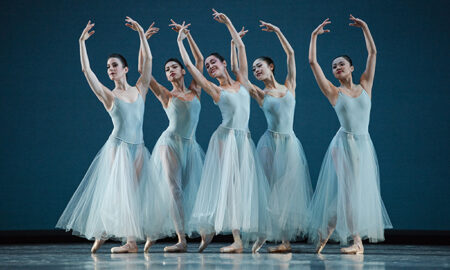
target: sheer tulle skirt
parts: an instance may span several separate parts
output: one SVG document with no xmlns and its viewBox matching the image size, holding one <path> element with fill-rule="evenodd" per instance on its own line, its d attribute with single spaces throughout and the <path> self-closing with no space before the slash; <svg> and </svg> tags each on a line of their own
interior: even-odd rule
<svg viewBox="0 0 450 270">
<path fill-rule="evenodd" d="M 153 240 L 173 235 L 177 230 L 192 234 L 193 230 L 187 226 L 196 197 L 200 181 L 202 171 L 204 156 L 203 151 L 195 139 L 189 139 L 181 137 L 177 134 L 165 131 L 161 136 L 157 142 L 152 153 L 151 163 L 152 169 L 152 177 L 145 179 L 142 183 L 142 212 L 144 233 Z"/>
<path fill-rule="evenodd" d="M 107 239 L 111 238 L 124 240 L 128 237 L 142 240 L 143 236 L 141 227 L 140 210 L 139 182 L 150 175 L 149 164 L 150 154 L 143 144 L 130 144 L 114 138 L 109 138 L 105 144 L 96 156 L 60 218 L 56 226 L 67 231 L 72 230 L 74 234 L 90 239 Z"/>
<path fill-rule="evenodd" d="M 272 220 L 272 231 L 269 239 L 274 241 L 287 240 L 294 240 L 302 237 L 307 233 L 308 219 L 308 209 L 312 194 L 312 187 L 306 158 L 301 143 L 293 133 L 289 134 L 278 133 L 267 130 L 260 139 L 258 143 L 257 149 L 270 185 L 271 189 L 269 200 L 270 209 Z"/>
<path fill-rule="evenodd" d="M 309 234 L 309 240 L 317 242 L 319 238 L 319 233 L 326 238 L 329 228 L 335 227 L 335 231 L 331 238 L 345 245 L 354 235 L 358 235 L 363 239 L 367 239 L 371 242 L 384 241 L 384 228 L 393 228 L 380 195 L 379 172 L 376 154 L 369 134 L 358 135 L 346 132 L 341 128 L 333 139 L 326 153 L 321 169 L 316 189 L 311 202 L 311 212 Z"/>
<path fill-rule="evenodd" d="M 271 222 L 268 207 L 269 186 L 252 140 L 248 131 L 227 128 L 220 125 L 211 138 L 206 156 L 200 185 L 191 218 L 190 225 L 198 231 L 206 233 L 229 234 L 235 229 L 240 229 L 244 242 L 255 240 L 261 237 L 266 237 L 271 229 Z"/>
</svg>

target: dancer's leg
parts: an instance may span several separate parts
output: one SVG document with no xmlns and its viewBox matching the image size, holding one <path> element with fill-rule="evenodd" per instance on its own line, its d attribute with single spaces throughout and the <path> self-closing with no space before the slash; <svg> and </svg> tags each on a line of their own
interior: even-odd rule
<svg viewBox="0 0 450 270">
<path fill-rule="evenodd" d="M 224 247 L 223 247 L 219 250 L 224 253 L 242 253 L 243 249 L 243 245 L 242 241 L 240 237 L 240 231 L 237 229 L 233 229 L 232 232 L 234 241 L 231 245 Z"/>
</svg>

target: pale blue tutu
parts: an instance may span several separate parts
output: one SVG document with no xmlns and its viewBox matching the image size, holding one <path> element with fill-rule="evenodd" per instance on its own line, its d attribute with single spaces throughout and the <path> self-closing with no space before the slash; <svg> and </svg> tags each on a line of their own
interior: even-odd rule
<svg viewBox="0 0 450 270">
<path fill-rule="evenodd" d="M 308 219 L 308 209 L 312 194 L 312 189 L 307 161 L 301 143 L 293 133 L 287 134 L 279 133 L 267 130 L 260 139 L 258 143 L 257 149 L 268 180 L 271 188 L 269 202 L 272 219 L 272 230 L 269 240 L 279 241 L 282 240 L 295 240 L 303 237 L 307 233 Z"/>
<path fill-rule="evenodd" d="M 308 239 L 317 243 L 321 234 L 324 239 L 328 234 L 328 228 L 336 227 L 331 239 L 346 244 L 354 235 L 358 235 L 363 239 L 367 239 L 371 242 L 384 241 L 384 229 L 392 226 L 380 194 L 380 183 L 378 163 L 374 147 L 368 132 L 368 126 L 370 113 L 371 101 L 364 89 L 359 97 L 353 98 L 340 93 L 335 109 L 342 126 L 333 139 L 325 155 L 320 172 L 316 189 L 311 202 L 311 213 L 309 234 Z"/>
<path fill-rule="evenodd" d="M 269 240 L 278 241 L 284 240 L 286 241 L 295 240 L 304 236 L 307 231 L 308 208 L 312 193 L 312 189 L 307 162 L 301 143 L 294 134 L 293 126 L 295 107 L 295 96 L 287 89 L 285 95 L 281 97 L 276 97 L 266 94 L 261 107 L 266 117 L 268 129 L 259 140 L 257 149 L 270 185 L 271 190 L 269 201 L 272 223 L 272 229 Z"/>
<path fill-rule="evenodd" d="M 182 138 L 177 134 L 166 131 L 160 137 L 155 146 L 152 154 L 151 163 L 153 170 L 152 178 L 142 182 L 142 198 L 143 223 L 144 233 L 153 240 L 174 235 L 177 228 L 183 230 L 188 234 L 192 234 L 195 230 L 185 222 L 189 220 L 196 197 L 200 181 L 203 165 L 204 153 L 198 143 L 193 139 Z M 159 189 L 157 197 L 146 196 L 155 189 Z"/>
<path fill-rule="evenodd" d="M 189 227 L 188 222 L 197 194 L 203 167 L 204 153 L 195 138 L 195 133 L 198 122 L 201 105 L 197 97 L 190 101 L 186 101 L 172 97 L 165 111 L 169 120 L 169 127 L 162 133 L 155 146 L 151 157 L 152 176 L 142 182 L 141 192 L 142 196 L 142 225 L 145 233 L 152 241 L 165 237 L 174 235 L 178 231 L 193 235 L 195 228 Z M 156 190 L 157 196 L 151 196 Z"/>
<path fill-rule="evenodd" d="M 111 238 L 124 240 L 128 238 L 139 240 L 144 238 L 141 226 L 141 199 L 139 191 L 139 186 L 141 181 L 150 177 L 151 173 L 149 160 L 150 154 L 143 142 L 142 126 L 144 109 L 144 101 L 139 93 L 137 101 L 131 103 L 115 98 L 113 107 L 109 112 L 114 125 L 114 129 L 110 137 L 96 156 L 79 186 L 75 192 L 57 223 L 56 227 L 67 230 L 72 230 L 74 234 L 90 239 L 107 239 Z"/>
<path fill-rule="evenodd" d="M 222 90 L 220 100 L 218 104 L 222 113 L 223 122 L 211 137 L 205 159 L 201 181 L 190 222 L 190 226 L 197 229 L 200 233 L 231 234 L 233 230 L 240 230 L 244 243 L 266 237 L 271 232 L 271 221 L 268 209 L 269 186 L 248 129 L 250 97 L 247 91 L 242 85 L 237 93 L 233 93 Z"/>
</svg>

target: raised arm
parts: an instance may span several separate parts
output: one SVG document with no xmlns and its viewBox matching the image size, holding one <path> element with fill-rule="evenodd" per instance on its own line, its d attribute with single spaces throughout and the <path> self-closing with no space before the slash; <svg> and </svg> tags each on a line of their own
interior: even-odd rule
<svg viewBox="0 0 450 270">
<path fill-rule="evenodd" d="M 157 82 L 154 77 L 155 76 L 152 76 L 149 84 L 149 88 L 163 105 L 165 107 L 167 107 L 170 97 L 169 90 L 165 87 Z M 145 38 L 148 39 L 159 31 L 159 28 L 153 26 L 155 25 L 154 21 L 149 27 L 145 33 Z M 141 46 L 140 48 L 138 66 L 139 73 L 142 73 L 142 67 L 144 59 L 143 58 L 143 47 Z"/>
<path fill-rule="evenodd" d="M 281 31 L 278 27 L 272 24 L 260 20 L 261 24 L 260 27 L 267 27 L 261 29 L 262 31 L 273 32 L 277 35 L 287 56 L 287 69 L 288 73 L 286 78 L 285 85 L 293 94 L 295 94 L 296 82 L 296 68 L 294 51 L 290 44 Z"/>
<path fill-rule="evenodd" d="M 248 89 L 250 95 L 257 101 L 260 106 L 262 106 L 263 101 L 264 97 L 264 91 L 262 90 L 257 86 L 251 83 L 249 79 L 248 79 L 246 84 L 245 84 L 247 89 Z M 235 74 L 236 78 L 238 81 L 242 81 L 240 77 L 238 59 L 236 51 L 236 47 L 234 43 L 234 40 L 232 38 L 231 43 L 231 69 L 234 74 Z M 241 30 L 239 33 L 238 33 L 241 39 L 243 38 L 248 31 L 243 26 Z"/>
<path fill-rule="evenodd" d="M 351 15 L 350 16 L 350 20 L 353 22 L 348 25 L 361 28 L 363 32 L 365 39 L 366 46 L 368 54 L 366 65 L 366 68 L 360 79 L 360 83 L 362 87 L 366 90 L 370 97 L 371 96 L 374 77 L 376 64 L 376 58 L 377 50 L 373 39 L 369 29 L 366 23 L 362 20 Z"/>
<path fill-rule="evenodd" d="M 127 16 L 125 20 L 126 20 L 126 26 L 138 32 L 140 40 L 140 52 L 142 52 L 143 61 L 142 62 L 141 76 L 139 78 L 136 84 L 136 86 L 141 93 L 144 98 L 148 91 L 148 87 L 151 79 L 152 65 L 152 57 L 150 49 L 143 29 L 138 23 L 131 18 Z"/>
<path fill-rule="evenodd" d="M 199 48 L 195 42 L 189 30 L 186 30 L 186 34 L 189 45 L 195 61 L 195 66 L 202 74 L 203 72 L 204 58 Z M 192 80 L 191 85 L 190 83 L 189 89 L 196 91 L 198 96 L 200 96 L 201 92 L 201 87 L 197 84 L 196 80 Z M 172 29 L 178 33 L 182 26 L 183 25 L 177 24 L 172 18 L 171 20 L 171 24 L 168 25 L 172 27 Z"/>
<path fill-rule="evenodd" d="M 327 29 L 323 29 L 325 25 L 332 23 L 327 19 L 321 24 L 312 32 L 311 37 L 309 52 L 309 62 L 317 83 L 323 93 L 329 100 L 333 106 L 337 100 L 338 95 L 338 91 L 336 87 L 326 78 L 320 66 L 317 61 L 317 55 L 316 48 L 317 36 L 324 33 L 331 31 Z"/>
<path fill-rule="evenodd" d="M 207 80 L 191 61 L 187 52 L 184 46 L 183 41 L 187 36 L 184 30 L 191 24 L 185 25 L 183 24 L 181 29 L 179 30 L 178 35 L 177 41 L 182 59 L 186 67 L 198 85 L 202 88 L 212 97 L 215 102 L 218 102 L 220 98 L 220 89 L 218 86 Z"/>
<path fill-rule="evenodd" d="M 90 21 L 89 21 L 82 33 L 79 40 L 80 50 L 80 55 L 82 71 L 84 74 L 92 90 L 97 97 L 103 104 L 106 109 L 110 110 L 112 106 L 114 100 L 114 96 L 111 91 L 107 88 L 99 81 L 97 77 L 93 72 L 90 67 L 89 59 L 87 53 L 85 42 L 89 37 L 93 35 L 95 31 L 88 32 L 96 25 Z"/>
<path fill-rule="evenodd" d="M 242 84 L 247 85 L 248 83 L 248 66 L 246 54 L 245 46 L 241 38 L 233 25 L 231 21 L 225 14 L 217 12 L 215 9 L 212 9 L 214 18 L 217 21 L 226 25 L 231 35 L 235 45 L 238 51 L 238 71 L 239 77 L 236 79 L 242 83 Z"/>
<path fill-rule="evenodd" d="M 231 43 L 231 53 L 230 57 L 231 61 L 231 71 L 235 74 L 236 78 L 239 74 L 238 75 L 239 68 L 237 55 L 236 51 L 236 47 L 234 43 L 234 41 L 232 38 Z M 242 27 L 241 31 L 238 33 L 241 38 L 249 31 Z"/>
</svg>

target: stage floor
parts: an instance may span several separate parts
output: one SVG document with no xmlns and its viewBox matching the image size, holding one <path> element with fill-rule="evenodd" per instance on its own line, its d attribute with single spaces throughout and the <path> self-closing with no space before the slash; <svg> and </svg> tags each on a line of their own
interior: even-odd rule
<svg viewBox="0 0 450 270">
<path fill-rule="evenodd" d="M 328 244 L 321 255 L 314 254 L 313 246 L 305 244 L 293 244 L 293 253 L 285 254 L 267 254 L 265 245 L 259 254 L 251 254 L 251 249 L 246 249 L 244 254 L 221 254 L 218 249 L 226 243 L 213 243 L 202 253 L 197 253 L 197 243 L 190 243 L 188 253 L 176 254 L 163 253 L 165 243 L 153 245 L 150 254 L 110 254 L 110 248 L 117 245 L 113 243 L 106 243 L 95 256 L 90 253 L 90 243 L 77 244 L 7 245 L 0 245 L 0 269 L 122 269 L 126 270 L 151 269 L 288 269 L 429 269 L 450 268 L 450 246 L 424 246 L 402 245 L 365 245 L 365 255 L 339 255 L 339 246 L 335 244 Z M 140 245 L 141 251 L 144 246 Z"/>
</svg>

